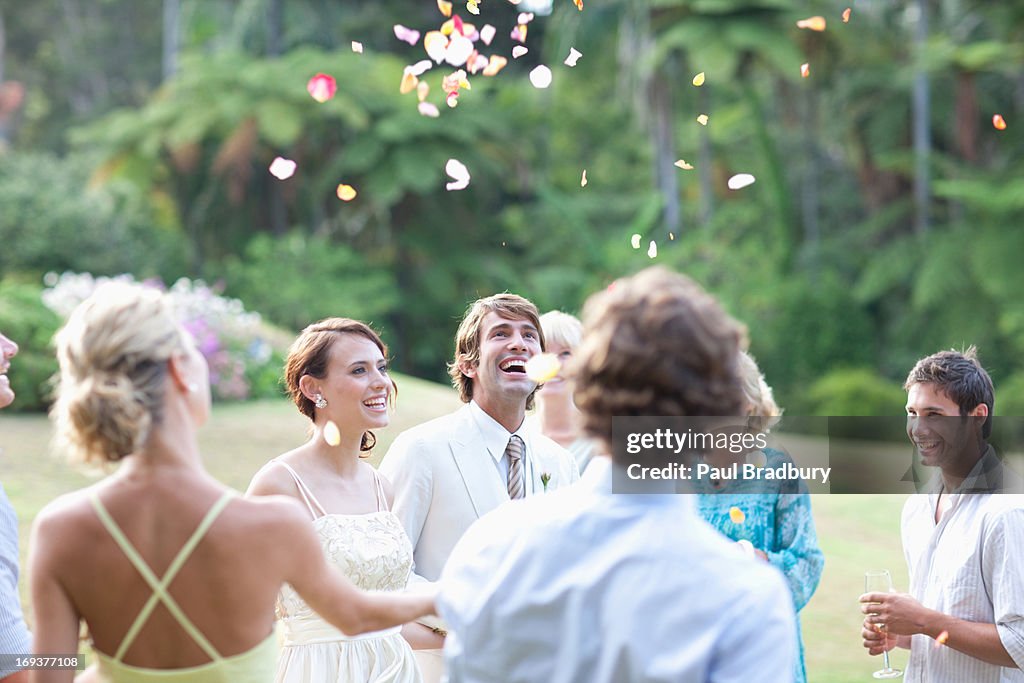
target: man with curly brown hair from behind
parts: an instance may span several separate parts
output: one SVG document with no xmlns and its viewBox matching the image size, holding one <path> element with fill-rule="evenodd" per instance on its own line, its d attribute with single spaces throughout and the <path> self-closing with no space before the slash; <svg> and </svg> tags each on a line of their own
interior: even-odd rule
<svg viewBox="0 0 1024 683">
<path fill-rule="evenodd" d="M 794 615 L 788 591 L 778 571 L 746 556 L 697 516 L 691 496 L 668 493 L 612 493 L 612 471 L 628 467 L 627 454 L 612 451 L 613 416 L 737 416 L 744 402 L 737 361 L 746 331 L 690 279 L 656 266 L 621 281 L 589 299 L 584 309 L 585 337 L 568 372 L 575 372 L 577 401 L 586 433 L 601 444 L 579 484 L 549 495 L 504 506 L 472 526 L 452 553 L 441 579 L 440 612 L 451 628 L 444 652 L 451 683 L 656 683 L 746 682 L 791 683 L 796 653 Z"/>
</svg>

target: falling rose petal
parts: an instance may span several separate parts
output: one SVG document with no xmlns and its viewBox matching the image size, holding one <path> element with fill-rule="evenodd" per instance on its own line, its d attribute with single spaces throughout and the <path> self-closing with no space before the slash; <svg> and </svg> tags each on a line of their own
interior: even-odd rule
<svg viewBox="0 0 1024 683">
<path fill-rule="evenodd" d="M 496 30 L 494 26 L 487 24 L 480 31 L 480 38 L 485 45 L 488 46 L 490 45 L 496 33 Z"/>
<path fill-rule="evenodd" d="M 424 38 L 424 48 L 428 56 L 435 62 L 439 64 L 445 59 L 449 44 L 449 38 L 439 31 L 429 31 Z"/>
<path fill-rule="evenodd" d="M 583 11 L 583 0 L 574 0 L 574 3 L 579 11 Z"/>
<path fill-rule="evenodd" d="M 445 169 L 447 175 L 451 177 L 453 181 L 446 184 L 447 191 L 462 190 L 468 186 L 470 179 L 470 175 L 465 165 L 453 158 L 448 160 Z"/>
<path fill-rule="evenodd" d="M 458 106 L 458 98 L 459 94 L 458 91 L 454 91 L 448 93 L 446 97 L 446 103 L 449 108 L 454 108 Z"/>
<path fill-rule="evenodd" d="M 682 159 L 679 159 L 673 164 L 677 167 L 684 170 L 693 170 L 694 166 Z"/>
<path fill-rule="evenodd" d="M 561 363 L 556 355 L 551 353 L 541 353 L 531 357 L 527 362 L 525 367 L 526 373 L 529 379 L 537 383 L 543 383 L 548 381 L 555 377 L 561 369 Z"/>
<path fill-rule="evenodd" d="M 842 13 L 842 19 L 843 23 L 848 23 L 850 18 L 851 12 L 851 8 L 847 7 Z"/>
<path fill-rule="evenodd" d="M 351 41 L 351 48 L 354 53 L 363 54 L 363 47 L 362 43 L 355 41 Z"/>
<path fill-rule="evenodd" d="M 421 115 L 432 118 L 437 118 L 440 114 L 438 107 L 432 103 L 423 101 L 418 104 L 418 110 Z"/>
<path fill-rule="evenodd" d="M 544 65 L 539 65 L 532 70 L 529 75 L 530 80 L 535 88 L 542 89 L 549 87 L 552 81 L 552 74 L 549 68 Z"/>
<path fill-rule="evenodd" d="M 483 69 L 489 68 L 490 62 L 487 57 L 481 55 L 474 51 L 467 63 L 470 73 L 475 74 Z"/>
<path fill-rule="evenodd" d="M 464 24 L 461 18 L 456 14 L 452 19 L 452 33 L 454 34 L 465 35 Z"/>
<path fill-rule="evenodd" d="M 411 71 L 406 70 L 400 84 L 400 94 L 406 94 L 417 87 L 419 80 Z"/>
<path fill-rule="evenodd" d="M 416 86 L 417 93 L 417 97 L 419 102 L 424 102 L 429 93 L 430 88 L 426 81 L 422 81 Z"/>
<path fill-rule="evenodd" d="M 801 77 L 806 78 L 810 76 L 809 68 L 809 63 L 803 63 L 800 68 Z"/>
<path fill-rule="evenodd" d="M 585 168 L 582 172 L 581 183 L 581 187 L 586 187 L 588 181 L 587 180 L 587 173 Z"/>
<path fill-rule="evenodd" d="M 341 439 L 340 431 L 336 424 L 332 421 L 328 421 L 325 425 L 323 433 L 324 439 L 327 444 L 331 446 L 339 446 Z"/>
<path fill-rule="evenodd" d="M 743 524 L 745 521 L 745 513 L 739 508 L 735 506 L 732 506 L 729 511 L 730 520 L 735 524 Z"/>
<path fill-rule="evenodd" d="M 495 75 L 503 69 L 507 65 L 508 61 L 504 56 L 492 55 L 488 64 L 482 71 L 483 76 L 491 77 Z"/>
<path fill-rule="evenodd" d="M 1000 114 L 995 114 L 992 119 L 992 123 L 994 127 L 998 130 L 1004 130 L 1007 128 L 1007 124 L 1004 119 Z"/>
<path fill-rule="evenodd" d="M 432 68 L 434 64 L 429 60 L 422 60 L 406 68 L 405 71 L 417 77 L 421 75 Z"/>
<path fill-rule="evenodd" d="M 658 251 L 656 242 L 651 241 L 648 249 L 647 254 L 649 258 L 653 259 L 657 257 Z"/>
<path fill-rule="evenodd" d="M 529 49 L 521 45 L 513 46 L 512 53 L 513 59 L 517 59 L 522 56 L 528 53 Z"/>
<path fill-rule="evenodd" d="M 641 234 L 633 234 L 631 238 L 631 245 L 633 249 L 639 249 L 641 242 Z"/>
<path fill-rule="evenodd" d="M 756 178 L 752 175 L 747 173 L 741 173 L 733 176 L 728 180 L 727 185 L 730 190 L 738 190 L 753 184 Z"/>
<path fill-rule="evenodd" d="M 444 77 L 442 81 L 442 88 L 447 94 L 456 93 L 462 88 L 471 89 L 470 83 L 467 79 L 465 71 L 460 69 Z"/>
<path fill-rule="evenodd" d="M 405 42 L 411 45 L 416 45 L 420 37 L 420 32 L 416 30 L 410 29 L 397 23 L 393 28 L 396 38 Z"/>
<path fill-rule="evenodd" d="M 453 3 L 446 0 L 437 0 L 437 6 L 442 15 L 447 18 L 452 16 Z"/>
<path fill-rule="evenodd" d="M 480 11 L 477 3 L 470 0 L 467 3 L 466 8 L 469 13 L 475 15 L 479 15 Z"/>
<path fill-rule="evenodd" d="M 579 59 L 583 56 L 582 53 L 577 50 L 573 47 L 570 47 L 570 52 L 568 56 L 564 62 L 564 64 L 570 67 L 575 67 Z"/>
<path fill-rule="evenodd" d="M 518 25 L 511 31 L 510 35 L 511 39 L 523 43 L 526 41 L 527 31 L 527 25 Z"/>
<path fill-rule="evenodd" d="M 826 25 L 827 23 L 825 18 L 821 16 L 813 16 L 808 18 L 800 20 L 796 22 L 797 27 L 803 29 L 808 29 L 814 31 L 821 32 L 826 30 Z"/>
<path fill-rule="evenodd" d="M 356 189 L 350 185 L 344 184 L 339 184 L 336 189 L 336 194 L 339 199 L 346 202 L 353 200 L 357 195 Z"/>
<path fill-rule="evenodd" d="M 696 119 L 699 124 L 706 126 L 708 123 L 709 117 L 705 114 L 701 114 Z"/>
<path fill-rule="evenodd" d="M 935 639 L 935 647 L 940 647 L 946 644 L 949 638 L 949 633 L 947 630 L 943 630 Z"/>
<path fill-rule="evenodd" d="M 274 158 L 268 169 L 273 176 L 280 180 L 285 180 L 293 176 L 298 165 L 295 161 L 278 156 Z"/>
<path fill-rule="evenodd" d="M 693 77 L 692 82 L 693 85 L 699 87 L 703 85 L 705 81 L 705 72 L 700 72 Z"/>
<path fill-rule="evenodd" d="M 474 47 L 472 42 L 463 36 L 453 34 L 447 49 L 445 60 L 449 65 L 457 67 L 464 65 L 473 51 Z"/>
<path fill-rule="evenodd" d="M 669 239 L 670 241 L 674 241 L 675 238 L 673 233 L 670 232 L 669 235 Z"/>
<path fill-rule="evenodd" d="M 336 80 L 328 74 L 318 73 L 307 82 L 307 90 L 313 99 L 320 103 L 324 103 L 333 98 L 337 89 Z"/>
<path fill-rule="evenodd" d="M 517 24 L 522 25 L 528 24 L 530 22 L 534 19 L 534 13 L 528 13 L 524 12 L 519 14 L 517 20 Z"/>
</svg>

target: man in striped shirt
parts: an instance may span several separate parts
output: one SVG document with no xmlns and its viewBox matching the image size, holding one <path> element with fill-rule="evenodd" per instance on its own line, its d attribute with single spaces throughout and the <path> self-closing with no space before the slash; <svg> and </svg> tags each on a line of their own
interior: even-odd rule
<svg viewBox="0 0 1024 683">
<path fill-rule="evenodd" d="M 0 484 L 0 654 L 31 654 L 31 642 L 23 616 L 18 595 L 18 526 L 14 511 Z M 19 350 L 15 343 L 0 333 L 0 409 L 7 406 L 15 399 L 6 373 L 11 359 Z M 27 671 L 17 671 L 12 663 L 0 661 L 0 682 L 5 683 L 28 683 Z"/>
<path fill-rule="evenodd" d="M 1002 465 L 988 441 L 995 396 L 990 377 L 977 360 L 973 346 L 964 352 L 944 351 L 919 360 L 907 378 L 907 430 L 923 465 L 939 472 L 928 492 L 912 495 L 903 508 L 901 533 L 910 579 L 910 593 L 872 593 L 861 596 L 862 610 L 866 615 L 862 632 L 864 645 L 873 656 L 898 645 L 912 651 L 904 679 L 910 683 L 1024 683 L 1024 511 L 1024 498 L 1008 491 L 1019 491 L 1020 477 Z"/>
</svg>

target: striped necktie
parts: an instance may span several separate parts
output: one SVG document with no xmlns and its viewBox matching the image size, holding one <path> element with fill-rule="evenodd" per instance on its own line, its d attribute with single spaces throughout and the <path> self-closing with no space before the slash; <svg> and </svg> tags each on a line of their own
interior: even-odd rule
<svg viewBox="0 0 1024 683">
<path fill-rule="evenodd" d="M 525 490 L 522 473 L 523 475 L 522 459 L 525 447 L 522 439 L 516 435 L 512 435 L 506 448 L 505 453 L 508 457 L 509 461 L 508 474 L 508 483 L 507 487 L 510 500 L 514 500 L 524 498 Z"/>
</svg>

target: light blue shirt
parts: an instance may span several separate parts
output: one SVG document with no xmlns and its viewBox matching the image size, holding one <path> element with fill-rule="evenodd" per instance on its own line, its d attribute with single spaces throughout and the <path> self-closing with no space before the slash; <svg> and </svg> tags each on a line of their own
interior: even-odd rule
<svg viewBox="0 0 1024 683">
<path fill-rule="evenodd" d="M 697 517 L 690 496 L 611 494 L 612 464 L 604 457 L 596 457 L 578 485 L 501 506 L 475 523 L 458 543 L 442 573 L 438 607 L 450 630 L 444 652 L 451 683 L 625 683 L 748 683 L 790 683 L 797 651 L 793 608 L 788 589 L 778 571 L 752 559 Z"/>
<path fill-rule="evenodd" d="M 23 616 L 18 593 L 18 564 L 19 560 L 18 537 L 18 525 L 14 510 L 0 484 L 0 654 L 31 654 L 31 640 Z M 0 667 L 0 679 L 17 670 Z"/>
</svg>

